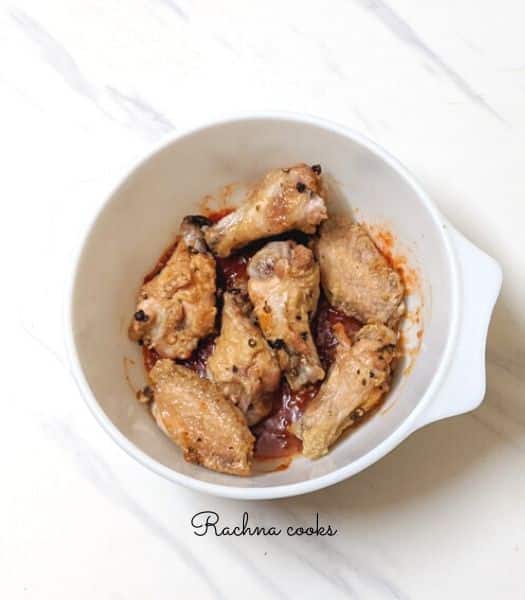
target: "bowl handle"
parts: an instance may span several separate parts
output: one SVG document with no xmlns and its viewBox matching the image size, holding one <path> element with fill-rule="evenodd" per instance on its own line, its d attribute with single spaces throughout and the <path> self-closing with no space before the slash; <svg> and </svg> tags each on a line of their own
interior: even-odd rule
<svg viewBox="0 0 525 600">
<path fill-rule="evenodd" d="M 437 392 L 435 398 L 424 412 L 417 420 L 413 430 L 418 429 L 432 422 L 471 411 L 480 405 L 485 394 L 486 381 L 485 372 L 485 352 L 487 333 L 492 311 L 501 288 L 502 280 L 502 272 L 499 264 L 469 241 L 453 227 L 447 224 L 447 228 L 458 260 L 460 275 L 460 323 L 458 340 L 446 378 Z"/>
</svg>

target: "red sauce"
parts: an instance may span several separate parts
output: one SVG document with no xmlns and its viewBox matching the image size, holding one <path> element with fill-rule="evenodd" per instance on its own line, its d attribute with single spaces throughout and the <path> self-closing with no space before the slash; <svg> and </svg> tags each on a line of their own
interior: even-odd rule
<svg viewBox="0 0 525 600">
<path fill-rule="evenodd" d="M 200 341 L 197 348 L 188 359 L 182 360 L 177 360 L 178 363 L 189 368 L 198 373 L 200 377 L 204 378 L 206 377 L 207 363 L 208 358 L 212 354 L 215 344 L 216 334 L 213 333 Z"/>
<path fill-rule="evenodd" d="M 330 366 L 335 357 L 335 349 L 338 343 L 333 331 L 333 327 L 337 322 L 342 324 L 348 337 L 352 338 L 355 333 L 362 327 L 361 323 L 356 319 L 347 316 L 330 305 L 323 293 L 321 296 L 316 314 L 313 321 L 312 328 L 314 338 L 318 351 L 321 362 L 325 370 Z"/>
<path fill-rule="evenodd" d="M 238 254 L 224 258 L 216 257 L 217 269 L 217 286 L 219 290 L 224 291 L 238 290 L 245 288 L 248 280 L 247 269 L 250 256 L 243 254 Z"/>
<path fill-rule="evenodd" d="M 161 357 L 154 348 L 149 348 L 144 346 L 142 347 L 143 355 L 144 366 L 147 373 L 152 369 L 155 364 Z"/>
<path fill-rule="evenodd" d="M 283 379 L 274 397 L 272 411 L 268 417 L 251 429 L 256 438 L 254 455 L 258 459 L 272 459 L 282 457 L 292 456 L 301 451 L 302 447 L 301 441 L 287 430 L 290 424 L 298 420 L 303 413 L 307 405 L 316 395 L 320 386 L 316 385 L 308 386 L 294 393 Z"/>
</svg>

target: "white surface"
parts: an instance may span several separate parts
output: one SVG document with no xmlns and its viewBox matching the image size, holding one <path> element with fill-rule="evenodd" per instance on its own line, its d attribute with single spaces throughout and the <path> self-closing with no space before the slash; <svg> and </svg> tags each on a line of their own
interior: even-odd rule
<svg viewBox="0 0 525 600">
<path fill-rule="evenodd" d="M 0 429 L 2 488 L 0 495 L 0 593 L 5 598 L 173 598 L 234 598 L 248 590 L 251 598 L 313 598 L 325 593 L 331 598 L 519 598 L 525 595 L 522 573 L 525 538 L 525 388 L 523 206 L 524 195 L 525 45 L 522 30 L 525 13 L 522 1 L 335 1 L 328 3 L 153 0 L 146 2 L 36 0 L 3 5 L 0 20 L 0 71 L 4 286 L 4 348 L 13 348 L 4 364 L 4 409 Z M 421 181 L 451 222 L 503 265 L 505 281 L 488 340 L 487 399 L 476 412 L 420 430 L 374 467 L 331 489 L 295 499 L 248 504 L 251 519 L 259 524 L 309 523 L 317 512 L 341 532 L 333 538 L 195 538 L 188 524 L 193 513 L 207 508 L 218 511 L 226 523 L 238 523 L 247 503 L 209 498 L 177 487 L 146 471 L 116 447 L 90 415 L 65 369 L 60 322 L 64 275 L 76 234 L 125 165 L 164 133 L 221 112 L 276 108 L 314 113 L 359 129 L 395 153 Z"/>
</svg>

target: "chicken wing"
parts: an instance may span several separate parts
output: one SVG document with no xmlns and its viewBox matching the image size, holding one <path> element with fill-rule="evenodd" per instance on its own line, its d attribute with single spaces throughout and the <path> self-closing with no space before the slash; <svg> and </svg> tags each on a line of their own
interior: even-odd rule
<svg viewBox="0 0 525 600">
<path fill-rule="evenodd" d="M 276 169 L 269 172 L 251 191 L 241 206 L 205 231 L 206 240 L 212 251 L 222 257 L 227 256 L 234 250 L 258 239 L 282 233 L 294 229 L 300 230 L 306 233 L 314 233 L 318 224 L 327 218 L 325 202 L 321 196 L 320 169 L 319 165 L 312 167 L 302 164 L 286 169 Z"/>
<path fill-rule="evenodd" d="M 405 290 L 399 274 L 390 266 L 386 259 L 377 248 L 363 226 L 345 217 L 337 217 L 328 219 L 322 226 L 319 239 L 316 245 L 316 254 L 320 265 L 322 286 L 329 301 L 333 306 L 348 315 L 365 322 L 380 322 L 395 326 L 406 309 L 403 300 Z"/>
<path fill-rule="evenodd" d="M 270 242 L 253 256 L 248 267 L 248 291 L 260 326 L 265 337 L 276 351 L 280 365 L 292 390 L 296 390 L 305 385 L 322 379 L 324 375 L 310 329 L 309 321 L 316 308 L 319 296 L 319 268 L 310 250 L 304 246 L 291 241 Z"/>
<path fill-rule="evenodd" d="M 243 415 L 222 393 L 218 386 L 185 367 L 175 364 L 171 359 L 161 359 L 155 365 L 149 374 L 154 397 L 153 412 L 158 424 L 183 451 L 185 460 L 189 462 L 198 464 L 215 471 L 237 475 L 250 475 L 254 443 L 254 438 L 247 426 Z"/>
<path fill-rule="evenodd" d="M 156 350 L 160 356 L 170 358 L 188 358 L 197 345 L 200 339 L 213 331 L 216 316 L 215 297 L 216 284 L 215 261 L 207 249 L 201 228 L 205 218 L 189 216 L 183 220 L 180 231 L 181 237 L 171 257 L 159 274 L 143 285 L 140 291 L 136 311 L 129 328 L 130 338 Z"/>
<path fill-rule="evenodd" d="M 339 437 L 345 429 L 361 418 L 376 405 L 389 387 L 391 375 L 391 364 L 394 357 L 397 339 L 396 332 L 381 324 L 367 325 L 360 329 L 352 346 L 341 324 L 336 324 L 335 328 L 339 343 L 337 347 L 335 360 L 330 369 L 326 380 L 322 385 L 318 394 L 307 407 L 305 412 L 299 420 L 290 426 L 290 431 L 303 441 L 303 454 L 310 458 L 317 458 L 327 453 L 329 448 Z"/>
<path fill-rule="evenodd" d="M 248 425 L 255 424 L 268 414 L 272 405 L 271 393 L 280 385 L 280 370 L 278 362 L 259 329 L 249 318 L 250 304 L 244 301 L 237 295 L 227 292 L 224 296 L 224 304 L 222 315 L 221 333 L 215 342 L 214 350 L 207 362 L 208 377 L 219 385 L 225 395 L 245 414 Z"/>
</svg>

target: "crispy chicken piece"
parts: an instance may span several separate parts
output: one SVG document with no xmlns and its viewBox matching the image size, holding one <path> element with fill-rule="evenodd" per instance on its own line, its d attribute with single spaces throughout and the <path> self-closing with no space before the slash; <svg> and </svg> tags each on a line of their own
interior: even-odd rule
<svg viewBox="0 0 525 600">
<path fill-rule="evenodd" d="M 250 475 L 254 443 L 254 438 L 247 426 L 243 415 L 222 393 L 218 386 L 185 367 L 175 364 L 171 359 L 160 359 L 149 373 L 154 396 L 152 411 L 161 429 L 166 432 L 173 441 L 182 448 L 185 460 L 219 472 L 237 475 Z"/>
<path fill-rule="evenodd" d="M 275 169 L 266 174 L 262 180 L 254 186 L 241 206 L 205 231 L 206 240 L 212 251 L 222 257 L 228 256 L 231 252 L 255 240 L 295 229 L 308 233 L 314 233 L 318 224 L 327 217 L 325 202 L 321 195 L 320 166 L 310 167 L 304 164 L 300 164 L 287 169 Z"/>
<path fill-rule="evenodd" d="M 332 217 L 322 225 L 320 236 L 315 249 L 320 266 L 322 287 L 330 303 L 339 310 L 366 323 L 381 322 L 395 327 L 406 309 L 403 300 L 405 290 L 399 274 L 390 266 L 386 259 L 377 248 L 363 226 L 345 217 Z"/>
<path fill-rule="evenodd" d="M 200 339 L 213 331 L 216 316 L 215 297 L 216 282 L 215 261 L 207 249 L 201 229 L 202 224 L 207 221 L 203 216 L 189 216 L 183 220 L 180 231 L 181 237 L 170 259 L 160 273 L 142 286 L 139 295 L 137 308 L 129 328 L 129 337 L 133 340 L 142 340 L 143 344 L 156 350 L 160 356 L 168 358 L 188 358 L 196 347 Z"/>
<path fill-rule="evenodd" d="M 219 385 L 225 395 L 245 414 L 248 425 L 255 424 L 268 414 L 272 405 L 271 393 L 280 385 L 280 370 L 278 362 L 259 329 L 249 318 L 250 304 L 237 295 L 225 293 L 220 336 L 216 339 L 214 349 L 207 363 L 208 377 Z"/>
<path fill-rule="evenodd" d="M 359 330 L 352 345 L 340 323 L 334 326 L 339 342 L 336 351 L 335 361 L 330 368 L 327 378 L 322 385 L 318 394 L 307 407 L 305 412 L 299 420 L 290 426 L 290 431 L 303 441 L 303 454 L 310 458 L 317 458 L 327 453 L 329 448 L 339 437 L 345 429 L 360 419 L 375 406 L 389 388 L 391 376 L 391 364 L 395 354 L 397 335 L 393 330 L 381 324 L 366 325 Z"/>
<path fill-rule="evenodd" d="M 248 267 L 248 291 L 260 326 L 264 335 L 272 347 L 276 349 L 280 365 L 292 390 L 296 390 L 307 384 L 321 380 L 324 375 L 310 329 L 309 320 L 316 308 L 319 296 L 319 268 L 310 250 L 304 246 L 291 241 L 270 242 L 253 256 Z"/>
</svg>

